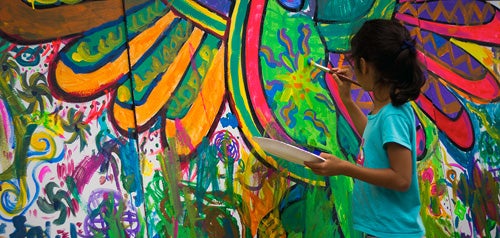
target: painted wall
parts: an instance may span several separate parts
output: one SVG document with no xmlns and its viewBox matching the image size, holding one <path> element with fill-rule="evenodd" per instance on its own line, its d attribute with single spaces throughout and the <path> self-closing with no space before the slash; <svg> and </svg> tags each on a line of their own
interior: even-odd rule
<svg viewBox="0 0 500 238">
<path fill-rule="evenodd" d="M 256 136 L 266 136 L 311 149 L 326 151 L 354 162 L 361 143 L 339 98 L 333 78 L 308 65 L 308 59 L 333 66 L 342 64 L 351 33 L 367 18 L 396 18 L 403 21 L 417 41 L 419 56 L 427 71 L 427 82 L 419 99 L 413 104 L 418 120 L 419 171 L 423 218 L 428 237 L 500 236 L 499 180 L 500 176 L 500 11 L 497 2 L 459 0 L 419 1 L 360 0 L 356 1 L 296 0 L 177 0 L 173 1 L 119 0 L 3 0 L 0 10 L 0 237 L 208 237 L 360 237 L 352 228 L 350 211 L 353 182 L 347 177 L 320 177 L 301 166 L 265 154 L 252 138 Z M 371 98 L 358 89 L 353 89 L 356 101 L 368 112 Z"/>
</svg>

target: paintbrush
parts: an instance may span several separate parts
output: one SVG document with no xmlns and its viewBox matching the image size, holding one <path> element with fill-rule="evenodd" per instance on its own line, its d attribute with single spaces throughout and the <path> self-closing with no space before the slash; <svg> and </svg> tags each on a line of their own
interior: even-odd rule
<svg viewBox="0 0 500 238">
<path fill-rule="evenodd" d="M 346 81 L 356 85 L 360 87 L 362 86 L 357 82 L 341 74 L 337 74 L 334 70 L 324 66 L 317 63 L 311 59 L 309 59 L 309 63 L 313 66 L 314 66 L 325 72 L 332 74 L 336 74 L 342 81 Z"/>
</svg>

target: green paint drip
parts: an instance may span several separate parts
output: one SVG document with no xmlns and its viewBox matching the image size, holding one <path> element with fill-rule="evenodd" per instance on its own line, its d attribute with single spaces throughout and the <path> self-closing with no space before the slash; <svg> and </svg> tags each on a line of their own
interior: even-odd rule
<svg viewBox="0 0 500 238">
<path fill-rule="evenodd" d="M 173 234 L 172 229 L 168 230 L 171 227 L 166 225 L 169 223 L 167 212 L 171 214 L 173 209 L 169 206 L 162 206 L 165 202 L 167 194 L 167 185 L 165 180 L 160 171 L 155 171 L 152 180 L 148 184 L 145 193 L 145 205 L 147 218 L 150 222 L 148 228 L 148 232 L 151 236 L 155 233 L 166 234 Z"/>
<path fill-rule="evenodd" d="M 178 189 L 179 177 L 178 179 L 180 168 L 178 155 L 174 152 L 176 151 L 175 146 L 175 142 L 172 138 L 168 141 L 171 148 L 165 150 L 164 158 L 169 160 L 168 161 L 169 166 L 165 163 L 166 161 L 162 159 L 159 159 L 161 168 L 162 170 L 163 176 L 166 180 L 167 190 L 170 199 L 170 203 L 173 209 L 172 217 L 179 221 L 182 214 L 182 207 L 180 199 L 180 193 Z"/>
<path fill-rule="evenodd" d="M 99 209 L 101 212 L 101 216 L 102 214 L 104 219 L 107 223 L 108 230 L 107 237 L 126 237 L 125 232 L 125 228 L 122 223 L 121 220 L 124 210 L 124 204 L 122 199 L 119 199 L 118 207 L 115 209 L 114 205 L 115 203 L 115 194 L 112 192 L 110 192 L 107 199 L 103 200 L 104 206 L 106 207 L 103 215 L 102 212 L 103 210 Z"/>
<path fill-rule="evenodd" d="M 290 237 L 341 237 L 342 232 L 345 237 L 361 237 L 360 233 L 350 232 L 340 228 L 340 225 L 336 223 L 336 220 L 346 219 L 346 217 L 335 217 L 331 215 L 335 213 L 334 199 L 328 188 L 305 185 L 296 185 L 290 190 L 288 195 L 283 198 L 279 216 L 282 227 Z M 270 234 L 279 231 L 275 228 L 271 231 L 267 231 L 266 234 Z M 270 220 L 274 220 L 271 216 Z"/>
<path fill-rule="evenodd" d="M 203 138 L 202 142 L 200 144 L 197 149 L 198 154 L 195 159 L 198 174 L 196 176 L 196 181 L 195 196 L 197 207 L 201 211 L 203 204 L 203 200 L 211 184 L 213 191 L 219 191 L 218 180 L 218 176 L 219 174 L 217 165 L 219 161 L 217 157 L 217 149 L 215 146 L 211 146 L 207 138 Z"/>
<path fill-rule="evenodd" d="M 333 222 L 332 217 L 333 212 L 334 208 L 334 203 L 330 199 L 332 198 L 329 194 L 324 188 L 318 187 L 312 187 L 306 190 L 305 215 L 305 230 L 304 237 L 340 237 L 339 226 Z"/>
<path fill-rule="evenodd" d="M 199 237 L 200 235 L 197 231 L 196 227 L 197 223 L 198 220 L 202 220 L 198 217 L 198 213 L 196 209 L 195 202 L 188 197 L 190 196 L 186 196 L 185 195 L 184 200 L 186 207 L 187 221 L 186 221 L 189 228 L 189 237 Z M 184 195 L 189 194 L 187 188 L 184 187 L 183 189 Z"/>
<path fill-rule="evenodd" d="M 454 214 L 458 216 L 461 219 L 459 220 L 463 220 L 465 219 L 465 215 L 467 211 L 466 208 L 463 203 L 459 200 L 456 203 L 454 211 Z"/>
<path fill-rule="evenodd" d="M 228 148 L 230 147 L 229 143 L 231 143 L 231 140 L 227 131 L 226 131 L 224 135 L 224 138 L 221 145 L 223 151 L 222 155 L 226 171 L 225 174 L 225 185 L 226 189 L 225 194 L 232 200 L 234 197 L 234 183 L 233 185 L 234 177 L 234 167 L 235 159 L 231 157 L 229 151 L 228 153 Z"/>
</svg>

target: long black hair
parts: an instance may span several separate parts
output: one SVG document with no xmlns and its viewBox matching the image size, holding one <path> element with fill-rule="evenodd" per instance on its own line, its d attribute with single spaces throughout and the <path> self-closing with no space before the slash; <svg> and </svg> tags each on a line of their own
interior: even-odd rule
<svg viewBox="0 0 500 238">
<path fill-rule="evenodd" d="M 415 46 L 415 39 L 412 39 L 408 30 L 400 23 L 395 20 L 376 19 L 366 21 L 350 41 L 351 47 L 351 58 L 356 62 L 354 67 L 358 67 L 360 58 L 364 58 L 368 62 L 372 63 L 379 73 L 381 77 L 374 84 L 382 84 L 390 86 L 390 95 L 392 104 L 398 106 L 403 104 L 410 100 L 414 100 L 419 96 L 421 88 L 425 82 L 425 78 L 420 64 L 417 58 Z"/>
</svg>

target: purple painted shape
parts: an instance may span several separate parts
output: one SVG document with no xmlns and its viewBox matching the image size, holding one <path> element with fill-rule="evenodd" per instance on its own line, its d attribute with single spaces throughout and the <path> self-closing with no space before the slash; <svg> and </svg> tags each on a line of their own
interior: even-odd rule
<svg viewBox="0 0 500 238">
<path fill-rule="evenodd" d="M 421 35 L 423 39 L 429 39 L 430 36 L 434 40 L 429 40 L 424 44 L 420 41 L 417 42 L 418 44 L 423 46 L 425 54 L 437 58 L 448 67 L 452 69 L 456 72 L 460 71 L 462 75 L 467 76 L 472 80 L 474 80 L 474 76 L 483 78 L 482 77 L 486 72 L 486 70 L 478 61 L 465 51 L 452 43 L 446 38 L 440 36 L 440 35 L 427 31 L 421 29 Z M 451 51 L 444 54 L 442 52 L 438 52 L 438 50 L 442 50 L 442 48 L 445 44 L 449 44 Z M 456 65 L 457 61 L 456 60 L 467 56 L 468 60 L 461 59 L 461 64 Z M 476 70 L 480 67 L 481 71 L 478 76 L 477 73 L 470 70 Z M 417 36 L 417 41 L 419 38 Z"/>
<path fill-rule="evenodd" d="M 112 157 L 111 152 L 117 145 L 117 141 L 109 141 L 104 144 L 102 150 L 96 155 L 86 157 L 79 163 L 73 172 L 72 177 L 73 177 L 79 193 L 82 193 L 83 189 L 89 182 L 96 171 L 107 161 Z M 118 173 L 119 175 L 118 169 L 115 164 L 111 162 L 115 178 L 115 182 L 117 183 L 117 188 L 120 188 L 118 181 Z"/>
<path fill-rule="evenodd" d="M 457 99 L 445 86 L 438 82 L 434 83 L 430 83 L 428 88 L 423 94 L 432 102 L 436 109 L 448 116 L 449 118 L 454 119 L 458 117 L 459 116 L 458 111 L 457 111 L 453 113 L 447 113 L 442 109 L 445 107 L 449 104 L 453 102 L 461 103 L 457 100 Z M 440 97 L 444 103 L 444 106 L 441 102 Z M 436 90 L 436 85 L 438 85 L 438 90 Z M 436 92 L 440 93 L 438 96 Z"/>
<path fill-rule="evenodd" d="M 99 155 L 90 156 L 83 159 L 78 165 L 74 171 L 72 175 L 75 181 L 75 183 L 77 187 L 78 192 L 81 194 L 84 188 L 89 182 L 92 177 L 97 170 L 105 160 L 105 156 L 98 154 Z"/>
<path fill-rule="evenodd" d="M 360 97 L 360 99 L 356 101 L 358 102 L 363 103 L 371 103 L 372 101 L 372 99 L 369 93 L 361 89 L 352 89 L 351 92 L 352 98 L 357 99 Z M 368 115 L 371 109 L 367 108 L 361 108 L 362 112 L 366 115 Z"/>
<path fill-rule="evenodd" d="M 233 2 L 230 0 L 196 0 L 199 4 L 203 5 L 211 10 L 212 10 L 218 13 L 227 17 L 228 17 L 229 11 L 231 7 L 232 5 L 233 7 Z"/>
<path fill-rule="evenodd" d="M 411 4 L 414 8 L 419 10 L 418 18 L 423 20 L 437 22 L 441 22 L 445 24 L 462 25 L 480 25 L 491 21 L 494 17 L 494 8 L 488 3 L 482 1 L 452 0 L 442 0 L 440 1 L 435 1 L 417 4 Z M 472 16 L 465 17 L 462 11 L 455 9 L 457 4 L 462 4 L 465 8 L 474 6 L 480 9 L 481 18 L 476 14 Z M 453 18 L 446 18 L 442 12 L 439 16 L 432 15 L 430 14 L 435 14 L 436 9 L 442 8 L 446 9 L 441 11 L 449 14 L 453 13 Z M 414 15 L 411 8 L 409 8 L 405 12 L 401 12 L 409 15 Z M 488 7 L 492 7 L 492 11 L 485 11 L 483 10 Z M 425 9 L 420 6 L 426 5 Z M 430 11 L 427 9 L 431 9 Z M 470 11 L 467 13 L 471 13 Z"/>
<path fill-rule="evenodd" d="M 140 223 L 137 214 L 137 210 L 129 200 L 124 200 L 120 192 L 106 189 L 95 189 L 89 197 L 88 201 L 87 210 L 88 215 L 86 217 L 84 221 L 83 228 L 85 233 L 83 237 L 92 237 L 105 234 L 110 235 L 114 235 L 109 233 L 110 229 L 108 224 L 110 221 L 106 220 L 106 215 L 116 215 L 117 209 L 121 202 L 125 203 L 125 209 L 122 214 L 119 221 L 125 226 L 126 237 L 136 237 L 140 230 Z M 110 204 L 106 204 L 107 200 L 112 194 L 113 198 L 112 211 L 106 210 Z M 116 222 L 115 220 L 110 222 Z"/>
<path fill-rule="evenodd" d="M 449 64 L 449 66 L 455 68 L 455 69 L 459 69 L 469 75 L 471 75 L 474 73 L 469 70 L 472 69 L 476 69 L 481 66 L 482 72 L 481 76 L 482 75 L 486 74 L 484 67 L 474 58 L 469 54 L 462 49 L 453 44 L 451 44 L 452 46 L 452 50 L 454 58 L 456 59 L 459 57 L 468 57 L 468 60 L 463 60 L 461 64 L 459 65 L 453 65 Z M 452 55 L 447 55 L 450 56 Z"/>
</svg>

